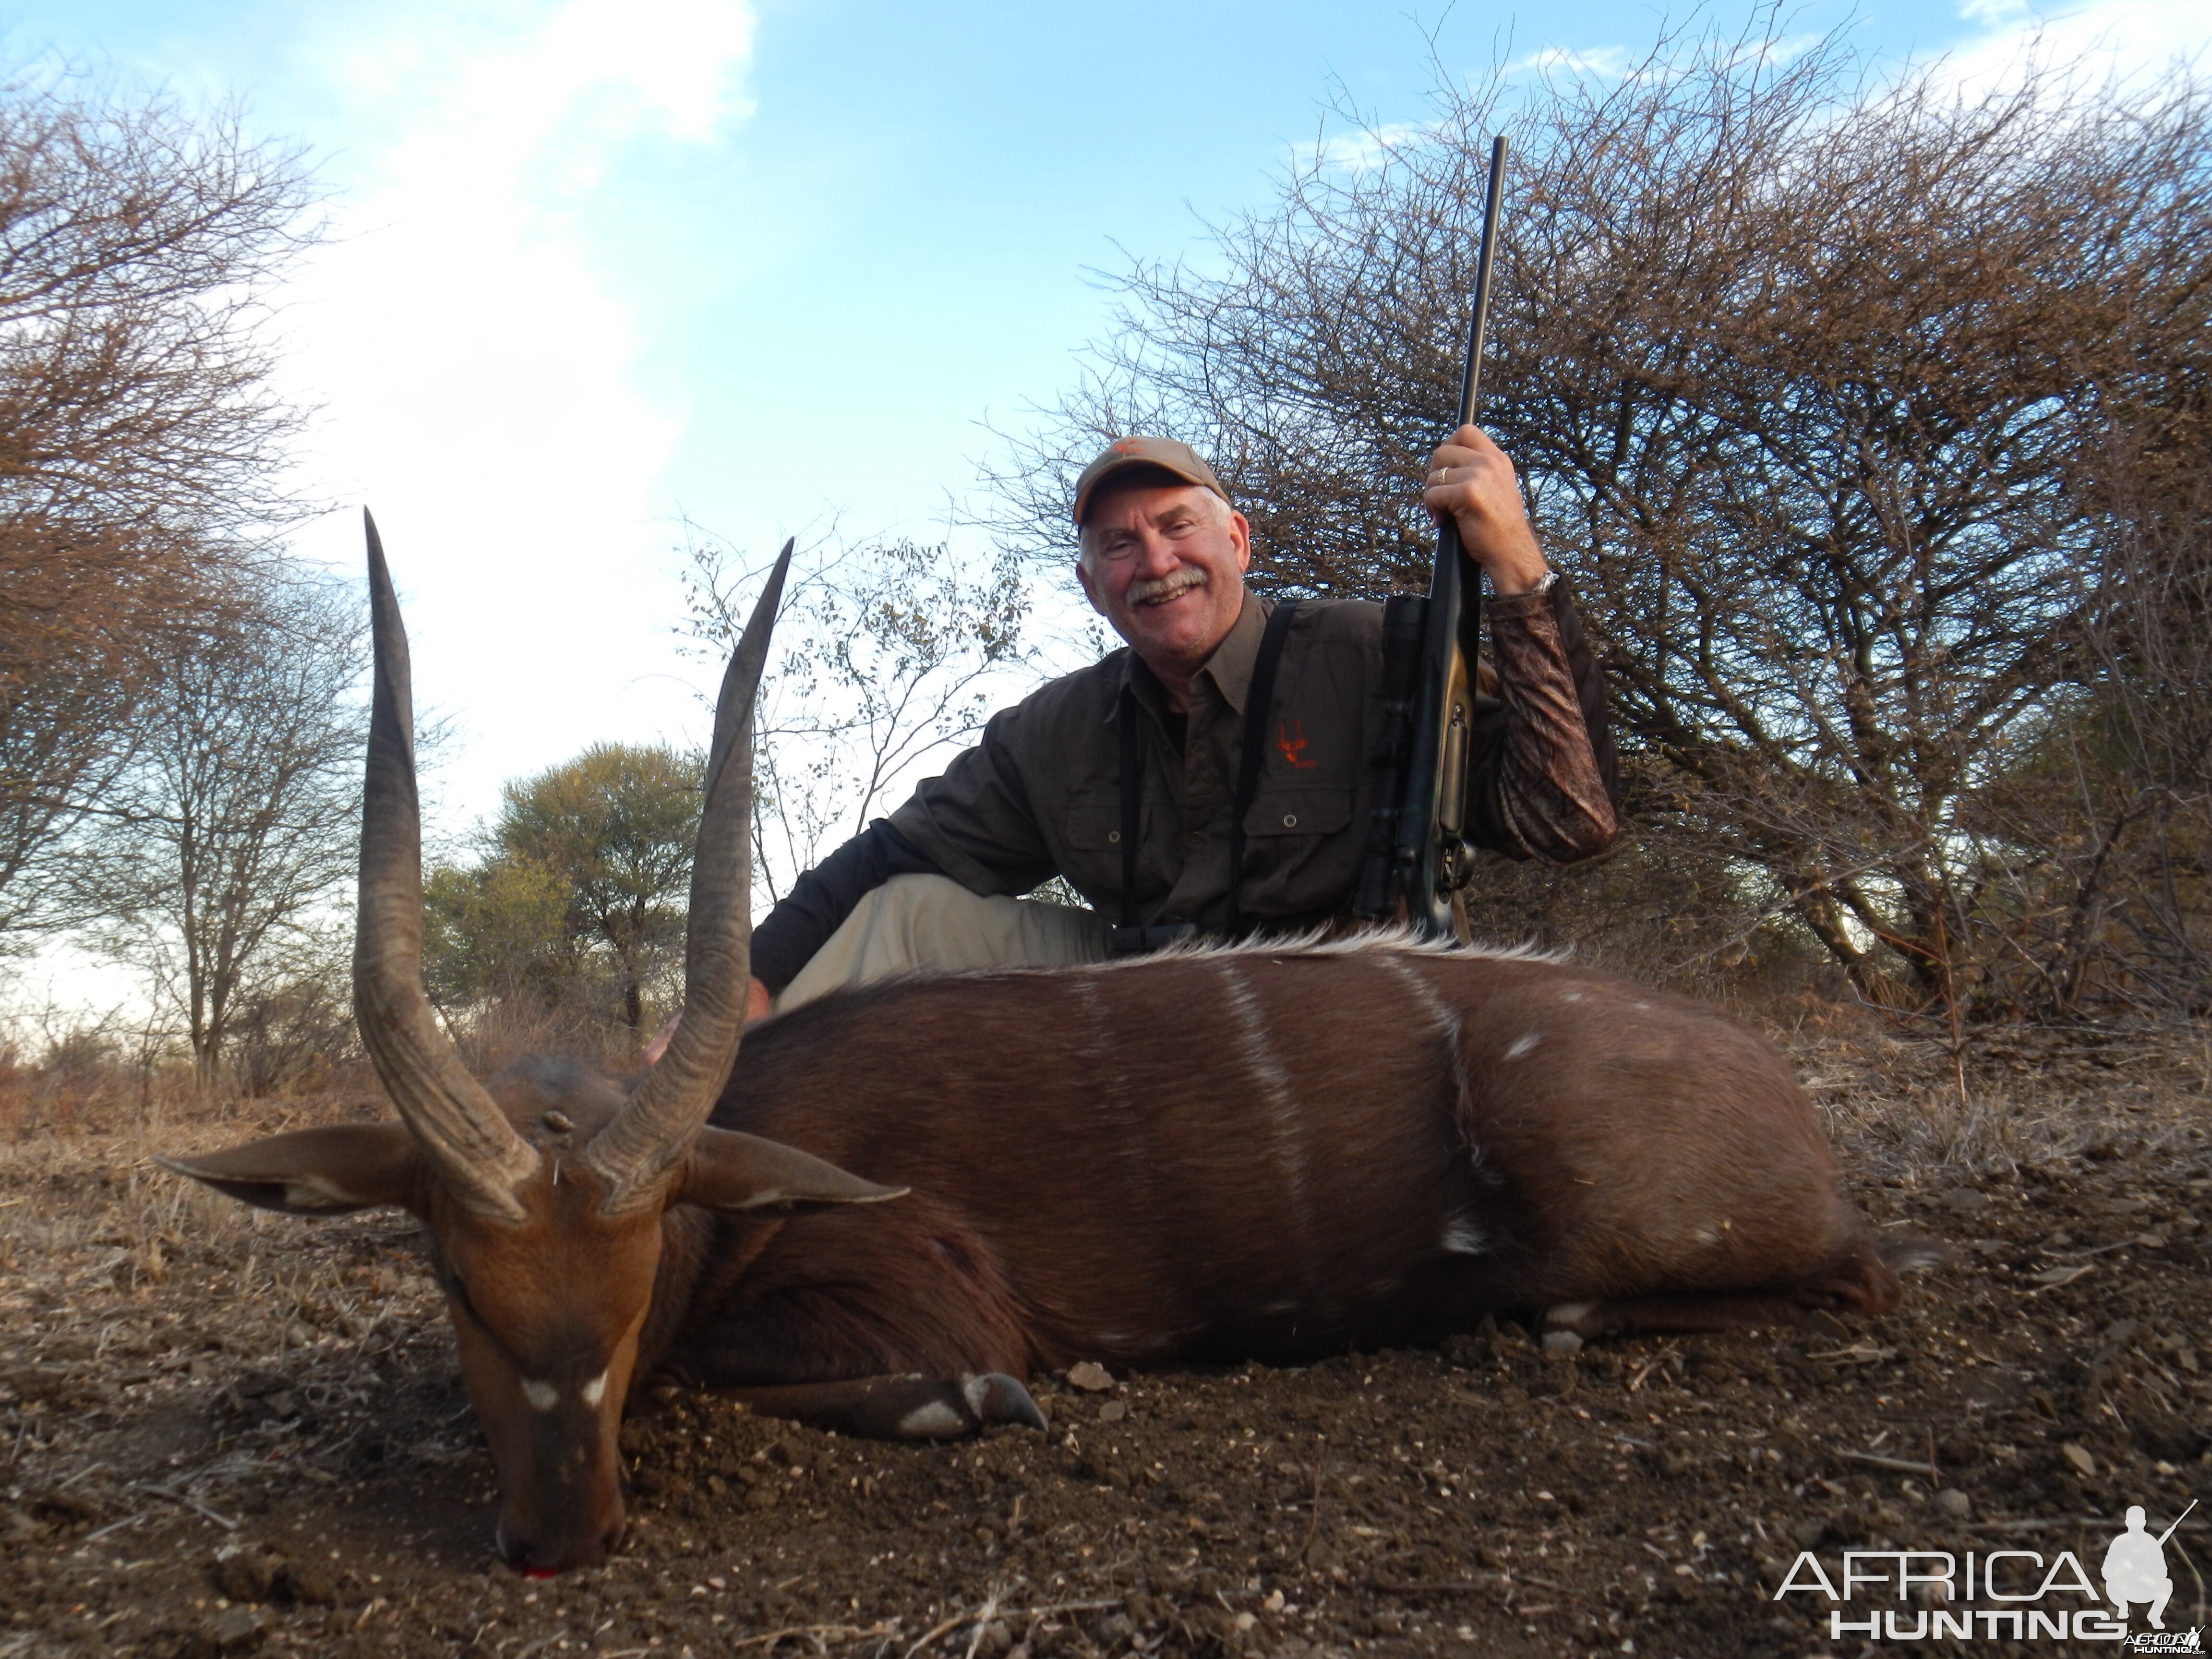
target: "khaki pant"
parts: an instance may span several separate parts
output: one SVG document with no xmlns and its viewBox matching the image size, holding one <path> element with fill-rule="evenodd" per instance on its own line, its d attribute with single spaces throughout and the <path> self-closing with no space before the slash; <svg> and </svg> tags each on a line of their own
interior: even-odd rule
<svg viewBox="0 0 2212 1659">
<path fill-rule="evenodd" d="M 1094 911 L 1035 900 L 977 896 L 948 878 L 931 873 L 894 876 L 866 896 L 774 1002 L 777 1012 L 788 1011 L 836 989 L 859 986 L 903 972 L 1096 962 L 1106 957 L 1109 923 Z"/>
</svg>

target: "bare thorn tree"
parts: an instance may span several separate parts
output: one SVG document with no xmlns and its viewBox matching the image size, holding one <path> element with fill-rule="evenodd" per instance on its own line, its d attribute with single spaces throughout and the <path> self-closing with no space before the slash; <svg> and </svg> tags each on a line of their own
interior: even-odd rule
<svg viewBox="0 0 2212 1659">
<path fill-rule="evenodd" d="M 259 612 L 176 648 L 149 693 L 137 751 L 77 865 L 76 897 L 99 917 L 88 934 L 118 958 L 146 969 L 160 996 L 179 1013 L 203 1085 L 217 1082 L 234 1018 L 243 1004 L 282 983 L 302 980 L 320 954 L 315 935 L 337 923 L 325 908 L 355 869 L 362 720 L 356 694 L 362 664 L 361 612 L 349 592 L 303 580 L 270 592 Z"/>
<path fill-rule="evenodd" d="M 832 551 L 790 584 L 777 635 L 781 654 L 763 688 L 756 754 L 755 876 L 772 902 L 801 873 L 891 804 L 890 791 L 913 781 L 925 764 L 969 742 L 1010 690 L 1032 682 L 1031 652 L 1021 636 L 1029 608 L 1029 588 L 1018 561 L 1006 556 L 971 574 L 947 548 L 898 541 Z M 757 576 L 728 546 L 695 529 L 689 545 L 690 636 L 726 653 L 738 635 L 745 613 L 738 600 L 757 587 Z"/>
<path fill-rule="evenodd" d="M 262 296 L 293 253 L 313 234 L 298 155 L 249 141 L 234 111 L 196 115 L 170 100 L 120 103 L 78 84 L 19 74 L 0 80 L 0 949 L 23 947 L 27 932 L 77 920 L 56 853 L 128 760 L 147 689 L 184 636 L 249 606 L 266 538 L 296 515 L 278 477 L 295 416 L 270 391 Z"/>
<path fill-rule="evenodd" d="M 999 475 L 1006 544 L 1029 554 L 1060 550 L 1069 476 L 1105 437 L 1137 428 L 1182 436 L 1212 456 L 1254 523 L 1257 575 L 1280 589 L 1370 597 L 1419 585 L 1430 543 L 1416 474 L 1451 404 L 1491 131 L 1515 137 L 1483 417 L 1522 467 L 1548 550 L 1576 577 L 1604 644 L 1616 707 L 1644 757 L 1645 830 L 1692 836 L 1763 905 L 1791 917 L 1874 1002 L 1900 1010 L 2057 1006 L 2086 981 L 2077 957 L 2124 955 L 2156 909 L 2110 904 L 2112 866 L 2054 854 L 2054 790 L 2028 823 L 2007 787 L 2054 732 L 2139 672 L 2143 688 L 2202 663 L 2203 601 L 2179 538 L 2196 498 L 2174 479 L 2200 407 L 2212 289 L 2212 181 L 2205 92 L 2185 74 L 2109 86 L 2044 64 L 1987 94 L 1960 95 L 1940 64 L 1879 76 L 1842 32 L 1792 52 L 1773 12 L 1741 36 L 1674 33 L 1619 81 L 1443 81 L 1427 126 L 1317 149 L 1267 208 L 1218 227 L 1204 266 L 1136 264 L 1119 278 L 1126 303 L 1085 383 L 1011 446 Z M 2070 800 L 2072 817 L 2136 834 L 2154 815 L 2143 775 L 2123 767 Z M 2202 852 L 2176 852 L 2161 960 L 2202 950 Z M 2056 951 L 2045 991 L 2027 995 L 2019 958 Z M 2154 483 L 2119 499 L 2154 451 L 2168 458 Z"/>
</svg>

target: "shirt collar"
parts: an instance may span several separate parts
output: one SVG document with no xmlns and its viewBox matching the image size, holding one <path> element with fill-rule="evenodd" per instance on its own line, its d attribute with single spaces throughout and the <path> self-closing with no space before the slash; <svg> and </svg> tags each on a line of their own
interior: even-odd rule
<svg viewBox="0 0 2212 1659">
<path fill-rule="evenodd" d="M 1244 592 L 1238 616 L 1227 635 L 1197 673 L 1211 678 L 1222 698 L 1236 714 L 1242 716 L 1266 623 L 1266 611 L 1249 589 Z M 1158 715 L 1165 713 L 1164 692 L 1156 678 L 1132 647 L 1124 647 L 1120 653 L 1122 662 L 1115 696 L 1110 702 L 1105 719 L 1113 720 L 1122 695 L 1133 695 L 1140 704 Z"/>
<path fill-rule="evenodd" d="M 1247 590 L 1237 617 L 1228 634 L 1198 672 L 1212 679 L 1218 693 L 1234 713 L 1243 715 L 1267 619 L 1261 601 Z"/>
</svg>

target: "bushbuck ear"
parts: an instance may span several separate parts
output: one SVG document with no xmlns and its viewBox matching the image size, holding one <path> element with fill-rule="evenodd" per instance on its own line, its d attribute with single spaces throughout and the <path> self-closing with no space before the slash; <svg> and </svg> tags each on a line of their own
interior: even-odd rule
<svg viewBox="0 0 2212 1659">
<path fill-rule="evenodd" d="M 902 1196 L 909 1189 L 876 1185 L 798 1149 L 765 1138 L 708 1127 L 699 1131 L 673 1197 L 678 1200 L 723 1210 L 748 1211 L 811 1205 L 878 1202 Z"/>
<path fill-rule="evenodd" d="M 313 1128 L 290 1132 L 214 1153 L 183 1158 L 156 1158 L 161 1167 L 198 1181 L 225 1194 L 259 1207 L 306 1216 L 333 1215 L 379 1206 L 407 1204 L 421 1192 L 424 1168 L 419 1148 L 405 1125 L 387 1122 Z"/>
</svg>

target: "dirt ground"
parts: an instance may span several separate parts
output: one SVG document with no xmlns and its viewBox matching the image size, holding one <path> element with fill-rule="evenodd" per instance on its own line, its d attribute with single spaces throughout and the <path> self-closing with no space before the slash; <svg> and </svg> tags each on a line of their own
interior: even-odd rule
<svg viewBox="0 0 2212 1659">
<path fill-rule="evenodd" d="M 1022 1659 L 1114 1653 L 1813 1654 L 1831 1650 L 1825 1601 L 1773 1594 L 1802 1548 L 2101 1549 L 2130 1503 L 2163 1523 L 2212 1490 L 2212 1143 L 2206 1138 L 2212 1052 L 2195 1036 L 2023 1040 L 1983 1055 L 1961 1084 L 1948 1060 L 1861 1034 L 1796 1043 L 1876 1224 L 1940 1237 L 1954 1250 L 1893 1316 L 1864 1326 L 1545 1350 L 1510 1322 L 1430 1351 L 1346 1357 L 1315 1365 L 1041 1380 L 1052 1429 L 938 1447 L 863 1443 L 756 1419 L 710 1395 L 670 1395 L 627 1428 L 634 1531 L 606 1568 L 525 1583 L 492 1559 L 490 1463 L 459 1387 L 445 1325 L 403 1217 L 374 1215 L 315 1224 L 246 1212 L 160 1173 L 143 1154 L 241 1139 L 278 1117 L 167 1134 L 37 1132 L 0 1150 L 0 1658 L 70 1655 L 559 1656 L 854 1655 L 854 1659 Z M 2169 1543 L 2176 1625 L 2205 1621 L 2209 1502 Z M 380 1114 L 360 1091 L 308 1115 Z"/>
</svg>

